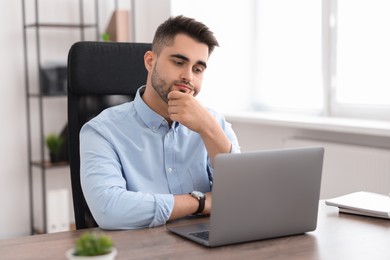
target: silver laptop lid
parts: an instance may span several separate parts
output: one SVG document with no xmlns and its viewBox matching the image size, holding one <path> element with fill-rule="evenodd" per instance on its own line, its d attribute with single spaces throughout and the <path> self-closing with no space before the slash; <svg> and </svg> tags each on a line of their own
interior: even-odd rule
<svg viewBox="0 0 390 260">
<path fill-rule="evenodd" d="M 316 228 L 322 169 L 324 149 L 319 147 L 301 148 L 261 151 L 237 154 L 221 154 L 216 157 L 213 192 L 213 202 L 210 220 L 210 228 L 209 245 L 213 246 L 276 237 L 298 234 L 314 230 Z"/>
</svg>

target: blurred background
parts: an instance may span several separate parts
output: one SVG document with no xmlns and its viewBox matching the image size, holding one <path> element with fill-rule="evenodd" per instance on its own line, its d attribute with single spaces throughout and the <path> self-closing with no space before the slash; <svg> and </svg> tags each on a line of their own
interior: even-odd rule
<svg viewBox="0 0 390 260">
<path fill-rule="evenodd" d="M 69 170 L 66 163 L 46 164 L 50 159 L 48 147 L 42 138 L 50 134 L 62 134 L 67 123 L 66 87 L 52 91 L 49 80 L 61 81 L 65 87 L 67 53 L 73 43 L 80 40 L 99 40 L 151 42 L 156 27 L 170 16 L 182 14 L 204 22 L 215 34 L 221 46 L 211 55 L 199 99 L 205 104 L 224 114 L 235 130 L 243 151 L 299 146 L 320 145 L 326 147 L 321 199 L 328 198 L 359 190 L 367 190 L 387 194 L 390 190 L 390 52 L 389 17 L 390 2 L 385 0 L 357 0 L 353 1 L 331 0 L 196 0 L 56 0 L 0 0 L 0 7 L 4 12 L 0 19 L 0 87 L 2 99 L 0 103 L 1 122 L 0 149 L 0 239 L 9 238 L 43 232 L 55 232 L 73 228 L 73 214 Z M 84 28 L 84 34 L 80 34 L 82 24 L 92 26 Z"/>
</svg>

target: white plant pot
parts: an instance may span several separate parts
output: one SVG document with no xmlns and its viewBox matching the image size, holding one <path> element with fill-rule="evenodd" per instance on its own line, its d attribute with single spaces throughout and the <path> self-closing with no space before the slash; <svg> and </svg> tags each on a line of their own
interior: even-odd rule
<svg viewBox="0 0 390 260">
<path fill-rule="evenodd" d="M 112 251 L 109 253 L 104 255 L 92 256 L 78 256 L 74 255 L 75 249 L 73 248 L 66 251 L 66 256 L 68 260 L 114 260 L 117 254 L 117 252 L 116 248 L 112 248 Z"/>
</svg>

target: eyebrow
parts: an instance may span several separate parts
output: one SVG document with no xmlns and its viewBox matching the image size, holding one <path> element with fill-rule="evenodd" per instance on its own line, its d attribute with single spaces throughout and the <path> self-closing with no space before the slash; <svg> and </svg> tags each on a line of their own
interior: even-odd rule
<svg viewBox="0 0 390 260">
<path fill-rule="evenodd" d="M 181 59 L 185 61 L 189 61 L 189 58 L 183 55 L 179 54 L 172 54 L 171 57 L 173 57 Z M 198 64 L 206 68 L 207 68 L 207 66 L 206 62 L 199 60 L 195 63 Z"/>
</svg>

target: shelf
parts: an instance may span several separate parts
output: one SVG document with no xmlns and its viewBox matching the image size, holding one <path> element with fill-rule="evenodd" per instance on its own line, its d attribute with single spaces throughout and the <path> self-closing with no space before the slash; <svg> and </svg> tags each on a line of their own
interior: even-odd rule
<svg viewBox="0 0 390 260">
<path fill-rule="evenodd" d="M 67 95 L 67 93 L 50 93 L 52 94 L 45 93 L 41 94 L 37 93 L 32 93 L 28 94 L 29 96 L 30 97 L 40 98 L 41 97 L 66 97 Z"/>
<path fill-rule="evenodd" d="M 34 227 L 33 230 L 33 235 L 38 235 L 45 234 L 42 229 Z M 76 226 L 75 223 L 71 222 L 70 224 L 69 222 L 69 231 L 73 231 L 76 230 Z"/>
<path fill-rule="evenodd" d="M 285 114 L 270 113 L 262 112 L 247 111 L 243 112 L 225 113 L 225 117 L 229 120 L 234 122 L 261 124 L 275 126 L 299 128 L 304 129 L 326 131 L 343 133 L 369 135 L 375 136 L 390 137 L 390 123 L 385 121 L 366 120 L 347 118 L 326 117 Z"/>
<path fill-rule="evenodd" d="M 96 28 L 97 25 L 95 24 L 75 24 L 57 23 L 32 23 L 34 24 L 29 24 L 25 25 L 25 28 L 64 28 L 62 29 L 71 28 L 83 28 L 81 29 L 90 28 Z"/>
<path fill-rule="evenodd" d="M 54 170 L 69 167 L 69 162 L 63 161 L 56 163 L 51 163 L 50 160 L 45 158 L 45 131 L 44 126 L 47 119 L 45 118 L 50 112 L 42 100 L 67 97 L 66 85 L 64 80 L 66 77 L 66 66 L 43 66 L 44 57 L 56 56 L 50 51 L 52 47 L 60 54 L 55 43 L 50 41 L 60 33 L 64 33 L 65 37 L 69 38 L 69 45 L 75 40 L 67 36 L 70 29 L 81 32 L 77 40 L 84 41 L 87 35 L 89 39 L 93 35 L 95 41 L 99 41 L 99 19 L 98 0 L 94 0 L 94 19 L 84 24 L 84 0 L 78 0 L 78 7 L 75 11 L 79 13 L 79 17 L 75 18 L 68 18 L 68 21 L 47 22 L 40 22 L 46 18 L 39 17 L 39 1 L 29 1 L 33 3 L 26 4 L 27 0 L 22 0 L 23 26 L 23 40 L 25 71 L 26 103 L 28 142 L 28 171 L 30 203 L 30 234 L 37 234 L 46 233 L 48 229 L 48 217 L 47 192 L 50 188 L 46 180 L 46 176 L 50 170 Z M 38 230 L 35 226 L 36 223 L 35 218 L 37 214 L 42 221 L 42 227 Z M 53 82 L 49 80 L 52 76 L 56 79 L 58 86 L 52 85 Z M 37 78 L 37 86 L 32 87 L 31 80 Z M 30 67 L 36 77 L 29 77 Z M 37 209 L 34 204 L 39 201 L 42 207 Z M 35 59 L 36 65 L 29 60 L 30 56 Z M 32 134 L 37 132 L 40 140 L 35 140 L 36 136 Z M 34 178 L 38 178 L 40 185 L 35 184 Z M 64 50 L 63 57 L 66 61 L 66 56 L 64 55 L 67 50 Z M 36 33 L 35 37 L 31 37 L 33 32 Z M 43 47 L 45 42 L 50 46 Z M 35 191 L 40 188 L 40 194 Z M 94 29 L 95 33 L 91 34 Z M 62 112 L 66 112 L 65 108 Z"/>
<path fill-rule="evenodd" d="M 40 168 L 51 169 L 56 168 L 69 166 L 69 162 L 65 161 L 63 161 L 56 163 L 52 163 L 49 161 L 34 161 L 33 160 L 32 165 Z"/>
</svg>

